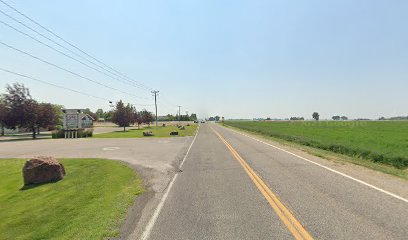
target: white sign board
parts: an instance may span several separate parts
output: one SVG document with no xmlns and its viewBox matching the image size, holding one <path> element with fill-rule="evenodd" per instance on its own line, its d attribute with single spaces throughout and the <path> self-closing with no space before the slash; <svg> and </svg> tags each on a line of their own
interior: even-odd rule
<svg viewBox="0 0 408 240">
<path fill-rule="evenodd" d="M 79 115 L 78 113 L 74 114 L 66 113 L 64 117 L 65 119 L 65 129 L 70 129 L 79 128 Z"/>
<path fill-rule="evenodd" d="M 82 113 L 82 109 L 63 109 L 64 115 L 64 129 L 68 130 L 73 129 L 93 128 L 93 123 L 94 119 L 90 116 L 87 114 Z"/>
</svg>

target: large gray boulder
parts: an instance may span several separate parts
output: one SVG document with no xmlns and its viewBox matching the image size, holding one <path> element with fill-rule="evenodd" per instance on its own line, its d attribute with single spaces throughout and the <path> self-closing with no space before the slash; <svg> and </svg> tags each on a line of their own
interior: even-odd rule
<svg viewBox="0 0 408 240">
<path fill-rule="evenodd" d="M 53 157 L 39 156 L 40 157 L 35 157 L 27 161 L 26 162 L 23 168 L 24 185 L 37 184 L 43 183 L 54 182 L 62 180 L 66 173 L 65 172 L 64 166 L 60 163 Z"/>
<path fill-rule="evenodd" d="M 144 131 L 143 134 L 143 136 L 154 136 L 153 132 L 151 131 Z"/>
</svg>

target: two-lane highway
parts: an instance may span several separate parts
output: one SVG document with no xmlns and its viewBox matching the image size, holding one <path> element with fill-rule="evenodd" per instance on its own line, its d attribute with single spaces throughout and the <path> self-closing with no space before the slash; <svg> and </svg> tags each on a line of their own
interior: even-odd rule
<svg viewBox="0 0 408 240">
<path fill-rule="evenodd" d="M 402 200 L 324 168 L 240 134 L 214 124 L 203 124 L 183 164 L 181 171 L 170 185 L 155 216 L 146 228 L 144 235 L 146 239 L 322 239 L 408 239 L 408 203 Z"/>
</svg>

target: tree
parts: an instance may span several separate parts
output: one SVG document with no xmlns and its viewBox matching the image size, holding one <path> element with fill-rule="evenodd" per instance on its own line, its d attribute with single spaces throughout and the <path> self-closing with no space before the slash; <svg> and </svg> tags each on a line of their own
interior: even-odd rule
<svg viewBox="0 0 408 240">
<path fill-rule="evenodd" d="M 170 114 L 169 114 L 166 116 L 168 122 L 169 121 L 175 121 L 177 118 L 174 116 Z"/>
<path fill-rule="evenodd" d="M 6 90 L 7 92 L 4 96 L 3 102 L 8 110 L 7 114 L 3 122 L 6 126 L 14 129 L 18 127 L 21 128 L 26 128 L 32 132 L 33 139 L 35 139 L 38 131 L 39 134 L 39 127 L 48 128 L 55 127 L 59 120 L 59 113 L 52 104 L 46 103 L 42 103 L 40 104 L 32 98 L 28 89 L 22 84 L 16 83 L 12 85 L 7 85 Z"/>
<path fill-rule="evenodd" d="M 53 105 L 49 103 L 40 103 L 38 107 L 38 134 L 40 128 L 52 129 L 56 127 L 55 126 L 59 124 L 60 120 L 60 116 L 59 112 L 61 112 L 61 109 L 60 111 L 56 111 L 56 107 Z"/>
<path fill-rule="evenodd" d="M 141 112 L 137 112 L 136 110 L 135 117 L 135 123 L 137 123 L 138 127 L 139 130 L 140 128 L 140 126 L 143 122 L 143 120 Z"/>
<path fill-rule="evenodd" d="M 83 112 L 84 114 L 88 114 L 89 115 L 95 120 L 97 120 L 97 114 L 92 112 L 89 108 L 86 108 Z"/>
<path fill-rule="evenodd" d="M 32 131 L 32 139 L 36 139 L 36 135 L 39 128 L 41 124 L 40 125 L 41 116 L 40 118 L 41 113 L 41 109 L 40 105 L 37 101 L 33 100 L 30 100 L 25 103 L 23 107 L 24 116 L 25 118 L 20 126 L 20 127 L 24 127 Z"/>
<path fill-rule="evenodd" d="M 0 97 L 0 126 L 1 136 L 4 136 L 5 134 L 6 120 L 8 115 L 9 109 L 8 109 L 4 100 L 1 95 Z"/>
<path fill-rule="evenodd" d="M 131 124 L 135 124 L 137 120 L 137 112 L 136 108 L 132 105 L 128 104 L 127 107 L 130 108 L 130 113 L 129 111 L 130 116 L 129 116 L 131 120 Z"/>
<path fill-rule="evenodd" d="M 341 120 L 348 120 L 348 117 L 344 116 L 343 117 L 342 115 Z"/>
<path fill-rule="evenodd" d="M 97 109 L 96 113 L 95 113 L 98 120 L 101 118 L 104 118 L 104 113 L 103 109 Z"/>
<path fill-rule="evenodd" d="M 105 121 L 112 121 L 113 111 L 110 111 L 106 112 L 103 114 Z"/>
<path fill-rule="evenodd" d="M 188 115 L 180 115 L 180 121 L 190 121 L 190 116 Z"/>
<path fill-rule="evenodd" d="M 124 133 L 126 131 L 126 127 L 129 127 L 132 122 L 133 124 L 135 120 L 134 117 L 134 108 L 129 104 L 128 104 L 125 106 L 123 102 L 121 100 L 117 103 L 115 111 L 113 113 L 112 118 L 112 122 L 118 125 L 124 129 Z"/>
<path fill-rule="evenodd" d="M 312 114 L 313 120 L 314 118 L 317 122 L 318 121 L 320 116 L 319 117 L 319 113 L 315 112 Z"/>
<path fill-rule="evenodd" d="M 59 129 L 61 129 L 63 125 L 64 118 L 64 114 L 62 110 L 62 109 L 66 108 L 62 105 L 54 104 L 52 104 L 52 106 L 56 115 L 58 116 L 58 121 L 55 127 Z"/>
<path fill-rule="evenodd" d="M 192 121 L 196 121 L 197 119 L 197 115 L 194 113 L 193 112 L 190 116 L 190 120 Z"/>
<path fill-rule="evenodd" d="M 24 107 L 25 103 L 31 100 L 31 96 L 28 89 L 22 84 L 16 83 L 12 85 L 7 85 L 6 90 L 6 95 L 5 93 L 3 101 L 9 110 L 9 113 L 6 118 L 5 122 L 8 127 L 14 129 L 22 124 L 25 119 L 24 112 Z"/>
<path fill-rule="evenodd" d="M 154 118 L 152 114 L 152 113 L 149 112 L 145 109 L 140 112 L 141 121 L 144 123 L 148 124 L 149 128 L 151 123 L 152 122 L 154 121 Z"/>
<path fill-rule="evenodd" d="M 340 120 L 340 116 L 333 116 L 332 119 L 336 121 Z"/>
<path fill-rule="evenodd" d="M 34 140 L 36 137 L 36 132 L 38 117 L 38 103 L 34 100 L 32 98 L 28 89 L 23 84 L 15 83 L 12 85 L 7 85 L 6 90 L 7 93 L 4 96 L 5 102 L 9 109 L 9 113 L 6 119 L 6 125 L 11 128 L 15 129 L 17 127 L 24 128 L 24 127 L 32 131 Z"/>
</svg>

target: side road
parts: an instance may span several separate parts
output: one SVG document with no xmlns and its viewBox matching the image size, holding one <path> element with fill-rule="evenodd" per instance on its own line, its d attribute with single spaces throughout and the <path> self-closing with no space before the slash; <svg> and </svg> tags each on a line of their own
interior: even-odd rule
<svg viewBox="0 0 408 240">
<path fill-rule="evenodd" d="M 180 162 L 185 155 L 193 137 L 182 137 L 178 138 L 159 138 L 139 139 L 135 138 L 131 139 L 95 139 L 91 138 L 75 139 L 55 139 L 32 141 L 23 141 L 0 142 L 0 158 L 28 158 L 39 155 L 47 155 L 59 158 L 103 158 L 123 161 L 131 165 L 143 178 L 144 183 L 148 190 L 138 198 L 134 208 L 128 213 L 128 217 L 122 229 L 123 237 L 126 237 L 137 229 L 141 228 L 140 224 L 144 224 L 150 216 L 161 197 L 162 193 L 177 170 Z"/>
</svg>

